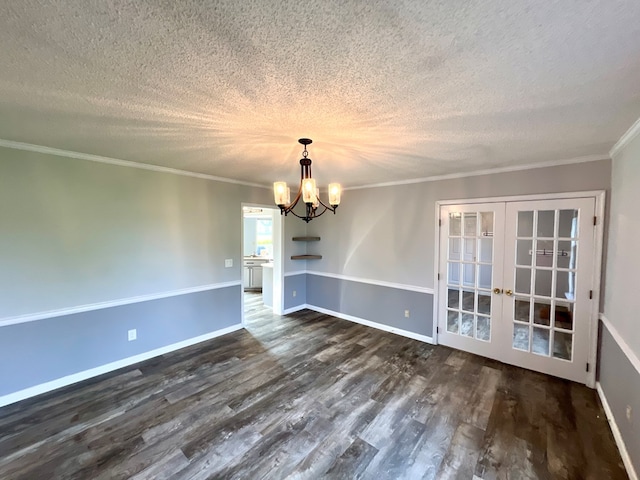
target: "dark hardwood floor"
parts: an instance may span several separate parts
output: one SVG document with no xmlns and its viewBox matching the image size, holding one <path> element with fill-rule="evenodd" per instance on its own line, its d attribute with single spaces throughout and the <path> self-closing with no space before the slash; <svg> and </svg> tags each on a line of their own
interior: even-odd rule
<svg viewBox="0 0 640 480">
<path fill-rule="evenodd" d="M 137 479 L 186 478 L 301 479 L 328 478 L 415 479 L 426 478 L 495 479 L 627 479 L 602 408 L 593 389 L 438 346 L 433 346 L 310 311 L 279 317 L 261 307 L 260 295 L 247 295 L 247 329 L 0 409 L 0 479 Z"/>
</svg>

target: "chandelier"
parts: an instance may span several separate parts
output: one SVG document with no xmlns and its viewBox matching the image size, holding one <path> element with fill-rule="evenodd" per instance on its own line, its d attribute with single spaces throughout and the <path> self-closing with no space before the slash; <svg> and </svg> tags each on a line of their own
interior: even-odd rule
<svg viewBox="0 0 640 480">
<path fill-rule="evenodd" d="M 297 141 L 305 147 L 300 160 L 301 170 L 301 178 L 298 192 L 292 203 L 290 200 L 290 189 L 285 182 L 274 182 L 274 196 L 276 205 L 280 208 L 281 214 L 287 215 L 289 212 L 308 223 L 309 221 L 322 215 L 328 210 L 335 214 L 337 208 L 340 202 L 341 192 L 341 186 L 337 183 L 331 183 L 328 187 L 328 206 L 320 200 L 319 190 L 316 186 L 315 179 L 312 178 L 311 169 L 312 160 L 308 157 L 307 145 L 311 144 L 313 140 L 306 138 L 302 138 Z M 301 198 L 306 207 L 304 216 L 295 213 L 294 208 Z M 319 211 L 320 204 L 324 208 Z"/>
</svg>

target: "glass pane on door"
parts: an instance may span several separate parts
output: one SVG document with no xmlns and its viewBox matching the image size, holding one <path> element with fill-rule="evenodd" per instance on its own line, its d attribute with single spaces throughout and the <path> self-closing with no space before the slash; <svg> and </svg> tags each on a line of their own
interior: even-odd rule
<svg viewBox="0 0 640 480">
<path fill-rule="evenodd" d="M 575 309 L 576 267 L 577 252 L 580 241 L 577 228 L 579 215 L 579 210 L 541 210 L 520 210 L 514 220 L 518 223 L 515 227 L 516 237 L 506 241 L 514 242 L 514 259 L 513 284 L 515 288 L 512 315 L 513 333 L 511 345 L 513 349 L 532 353 L 540 356 L 572 361 L 573 356 L 574 328 L 573 313 Z"/>
<path fill-rule="evenodd" d="M 445 256 L 449 261 L 446 275 L 447 293 L 447 310 L 446 333 L 453 334 L 486 342 L 491 342 L 492 318 L 492 285 L 494 252 L 493 235 L 495 221 L 493 212 L 475 211 L 453 212 L 448 213 L 449 226 L 446 239 L 442 245 L 447 244 L 448 251 Z"/>
</svg>

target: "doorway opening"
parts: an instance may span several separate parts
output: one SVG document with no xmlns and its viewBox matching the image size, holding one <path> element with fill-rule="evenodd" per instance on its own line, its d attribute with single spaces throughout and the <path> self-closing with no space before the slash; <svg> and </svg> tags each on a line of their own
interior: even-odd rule
<svg viewBox="0 0 640 480">
<path fill-rule="evenodd" d="M 256 312 L 270 310 L 277 314 L 282 314 L 282 235 L 283 223 L 279 210 L 268 206 L 248 204 L 242 204 L 242 253 L 243 319 L 244 325 L 246 316 Z"/>
</svg>

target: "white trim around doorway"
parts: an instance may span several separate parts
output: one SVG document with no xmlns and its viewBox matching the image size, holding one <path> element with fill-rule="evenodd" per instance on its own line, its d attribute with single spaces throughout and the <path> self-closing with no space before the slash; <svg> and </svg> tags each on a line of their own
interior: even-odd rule
<svg viewBox="0 0 640 480">
<path fill-rule="evenodd" d="M 279 212 L 279 208 L 269 205 L 242 202 L 240 210 L 241 224 L 240 247 L 241 271 L 240 280 L 242 288 L 241 303 L 241 323 L 245 328 L 244 301 L 244 266 L 243 262 L 244 258 L 244 220 L 243 207 L 249 207 L 266 209 L 272 212 L 273 224 L 273 259 L 274 263 L 273 272 L 273 286 L 274 290 L 273 309 L 274 313 L 278 315 L 282 315 L 284 310 L 284 276 L 283 272 L 284 268 L 284 221 Z"/>
</svg>

